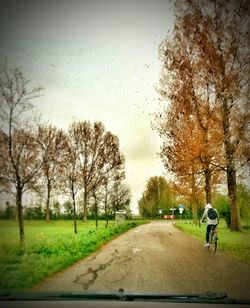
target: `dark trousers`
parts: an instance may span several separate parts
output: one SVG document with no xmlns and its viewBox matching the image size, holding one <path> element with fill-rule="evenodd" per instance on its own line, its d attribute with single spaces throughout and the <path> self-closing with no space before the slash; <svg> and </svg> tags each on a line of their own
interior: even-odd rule
<svg viewBox="0 0 250 308">
<path fill-rule="evenodd" d="M 206 241 L 208 244 L 209 240 L 209 234 L 211 230 L 212 227 L 215 227 L 215 229 L 217 225 L 207 225 L 206 234 Z"/>
</svg>

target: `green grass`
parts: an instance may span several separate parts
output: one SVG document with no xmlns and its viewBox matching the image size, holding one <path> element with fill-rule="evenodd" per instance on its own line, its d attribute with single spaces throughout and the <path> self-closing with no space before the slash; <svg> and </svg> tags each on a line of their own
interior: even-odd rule
<svg viewBox="0 0 250 308">
<path fill-rule="evenodd" d="M 218 250 L 221 251 L 226 252 L 236 257 L 241 260 L 250 264 L 250 229 L 245 229 L 241 232 L 233 232 L 229 229 L 228 229 L 224 220 L 220 220 L 220 224 L 218 226 L 218 238 L 219 236 L 218 245 Z M 193 235 L 197 238 L 201 239 L 205 244 L 205 238 L 206 224 L 202 224 L 201 227 L 190 222 L 184 221 L 175 222 L 175 226 L 181 230 L 185 232 Z"/>
<path fill-rule="evenodd" d="M 81 259 L 98 249 L 100 246 L 116 236 L 130 229 L 146 222 L 138 220 L 134 221 L 127 221 L 123 224 L 118 225 L 113 222 L 109 222 L 109 226 L 105 229 L 105 221 L 99 221 L 99 225 L 96 229 L 94 221 L 78 222 L 78 233 L 75 235 L 73 231 L 73 221 L 51 221 L 47 223 L 44 221 L 24 221 L 25 231 L 25 240 L 24 244 L 19 244 L 18 224 L 14 221 L 8 221 L 0 220 L 0 291 L 9 290 L 13 290 L 17 291 L 30 289 L 35 284 Z"/>
</svg>

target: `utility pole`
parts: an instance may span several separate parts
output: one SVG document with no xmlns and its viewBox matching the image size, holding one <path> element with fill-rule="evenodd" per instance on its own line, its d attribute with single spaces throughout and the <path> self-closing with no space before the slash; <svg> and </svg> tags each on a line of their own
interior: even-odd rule
<svg viewBox="0 0 250 308">
<path fill-rule="evenodd" d="M 157 197 L 158 201 L 157 199 L 158 203 L 158 211 L 160 215 L 160 219 L 161 217 L 160 202 L 160 185 L 159 176 L 158 179 L 158 186 Z"/>
</svg>

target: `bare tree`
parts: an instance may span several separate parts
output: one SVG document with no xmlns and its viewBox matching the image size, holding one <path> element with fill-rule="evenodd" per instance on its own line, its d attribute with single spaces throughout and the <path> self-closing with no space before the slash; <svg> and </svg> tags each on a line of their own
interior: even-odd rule
<svg viewBox="0 0 250 308">
<path fill-rule="evenodd" d="M 30 88 L 29 82 L 24 76 L 22 72 L 19 68 L 10 69 L 6 66 L 0 68 L 0 97 L 1 101 L 0 118 L 2 121 L 2 131 L 1 148 L 5 148 L 4 154 L 4 158 L 1 153 L 1 163 L 6 167 L 5 172 L 1 169 L 1 174 L 5 173 L 4 176 L 6 180 L 14 185 L 16 197 L 16 203 L 18 214 L 20 240 L 23 241 L 25 237 L 22 214 L 22 197 L 25 190 L 35 188 L 35 177 L 41 166 L 41 157 L 39 154 L 39 145 L 34 135 L 29 129 L 29 125 L 32 120 L 32 115 L 31 111 L 33 107 L 31 101 L 39 96 L 41 89 L 40 87 Z"/>
<path fill-rule="evenodd" d="M 63 158 L 66 145 L 66 137 L 62 130 L 57 129 L 55 126 L 48 125 L 50 126 L 39 126 L 38 135 L 38 140 L 42 148 L 43 154 L 43 161 L 41 171 L 41 181 L 45 184 L 46 190 L 46 221 L 50 221 L 50 200 L 52 192 L 60 187 L 60 182 L 61 176 L 64 171 L 63 164 L 64 163 Z"/>
<path fill-rule="evenodd" d="M 4 168 L 0 170 L 2 175 L 4 174 L 5 181 L 9 182 L 9 188 L 15 187 L 16 204 L 18 217 L 19 227 L 20 240 L 23 242 L 24 238 L 23 213 L 22 198 L 25 191 L 29 190 L 33 190 L 38 191 L 40 188 L 37 182 L 37 175 L 41 166 L 42 161 L 40 144 L 37 141 L 37 136 L 33 134 L 29 131 L 22 129 L 14 130 L 14 131 L 11 135 L 11 155 L 5 152 L 6 156 L 4 159 Z M 4 143 L 1 143 L 1 148 L 5 146 L 8 150 L 10 146 L 9 136 L 6 136 Z"/>
<path fill-rule="evenodd" d="M 73 207 L 74 227 L 74 231 L 76 235 L 77 231 L 76 198 L 77 193 L 82 189 L 81 177 L 80 160 L 80 143 L 79 136 L 76 130 L 72 127 L 68 130 L 67 141 L 67 145 L 65 149 L 64 158 L 64 170 L 62 176 L 63 180 L 66 184 L 65 191 L 71 195 Z"/>
<path fill-rule="evenodd" d="M 106 227 L 108 226 L 109 222 L 109 217 L 112 215 L 114 202 L 114 183 L 120 183 L 125 179 L 124 164 L 120 164 L 122 165 L 117 165 L 116 168 L 113 168 L 112 172 L 106 173 L 103 178 L 102 184 L 99 190 L 100 198 L 102 201 L 104 206 L 104 210 L 106 221 Z"/>
<path fill-rule="evenodd" d="M 110 202 L 112 206 L 113 215 L 115 216 L 115 212 L 120 210 L 124 210 L 128 213 L 126 214 L 130 214 L 130 210 L 131 192 L 128 186 L 119 179 L 118 180 L 114 182 L 110 196 Z"/>
<path fill-rule="evenodd" d="M 86 121 L 84 122 L 74 123 L 70 128 L 73 132 L 78 143 L 80 160 L 81 180 L 83 191 L 83 201 L 84 205 L 83 218 L 86 221 L 87 217 L 88 198 L 103 185 L 108 176 L 115 170 L 124 169 L 124 156 L 120 153 L 119 146 L 119 139 L 111 133 L 105 130 L 105 128 L 103 124 L 99 122 L 95 122 L 92 126 L 90 122 Z"/>
<path fill-rule="evenodd" d="M 11 172 L 11 163 L 9 159 L 8 158 L 9 153 L 8 152 L 8 137 L 1 129 L 0 132 L 0 179 L 0 193 L 9 193 L 11 190 L 11 182 L 9 177 Z"/>
</svg>

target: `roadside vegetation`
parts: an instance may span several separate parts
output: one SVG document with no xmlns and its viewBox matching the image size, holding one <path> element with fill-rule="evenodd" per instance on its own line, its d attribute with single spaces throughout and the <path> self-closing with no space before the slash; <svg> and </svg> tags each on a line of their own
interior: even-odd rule
<svg viewBox="0 0 250 308">
<path fill-rule="evenodd" d="M 129 220 L 122 224 L 118 224 L 113 221 L 106 227 L 105 221 L 100 221 L 98 228 L 96 228 L 94 219 L 86 222 L 82 221 L 78 222 L 78 234 L 73 234 L 72 229 L 73 221 L 52 221 L 48 222 L 42 221 L 24 221 L 26 232 L 26 241 L 20 244 L 18 237 L 18 223 L 14 221 L 1 220 L 0 229 L 0 290 L 22 290 L 29 289 L 46 278 L 94 252 L 102 245 L 116 236 L 130 229 L 146 222 L 145 220 Z"/>
<path fill-rule="evenodd" d="M 218 226 L 218 238 L 219 236 L 218 245 L 218 250 L 228 253 L 250 264 L 250 229 L 248 225 L 243 224 L 243 232 L 233 232 L 229 229 L 228 229 L 226 221 L 223 218 Z M 176 221 L 175 226 L 179 229 L 187 233 L 191 234 L 205 243 L 205 236 L 206 224 L 201 224 L 200 226 L 195 224 L 190 220 L 183 220 L 181 221 Z"/>
</svg>

